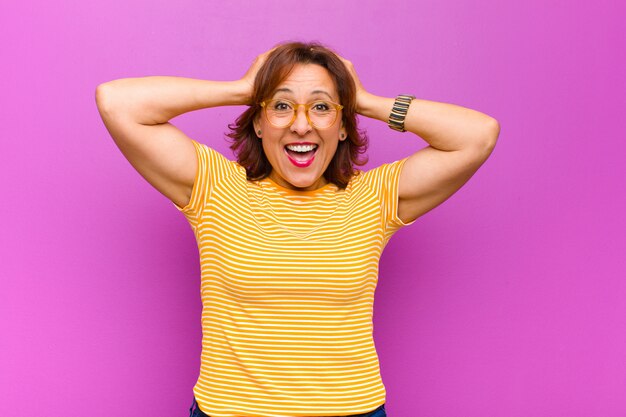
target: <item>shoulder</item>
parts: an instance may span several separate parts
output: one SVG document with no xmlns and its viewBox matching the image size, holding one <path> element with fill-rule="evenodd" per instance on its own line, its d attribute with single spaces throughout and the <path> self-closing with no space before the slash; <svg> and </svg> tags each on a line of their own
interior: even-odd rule
<svg viewBox="0 0 626 417">
<path fill-rule="evenodd" d="M 217 150 L 204 144 L 193 141 L 197 151 L 199 159 L 199 166 L 210 172 L 213 172 L 218 175 L 221 174 L 225 176 L 235 174 L 237 173 L 245 175 L 245 168 L 241 166 L 238 162 L 229 159 L 224 154 Z"/>
</svg>

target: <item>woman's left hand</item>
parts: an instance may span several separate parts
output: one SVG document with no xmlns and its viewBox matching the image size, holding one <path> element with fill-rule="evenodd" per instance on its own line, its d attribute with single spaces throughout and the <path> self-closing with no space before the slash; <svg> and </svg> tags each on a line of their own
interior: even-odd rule
<svg viewBox="0 0 626 417">
<path fill-rule="evenodd" d="M 368 99 L 369 94 L 364 88 L 360 80 L 357 75 L 352 62 L 340 56 L 338 56 L 342 61 L 355 82 L 356 88 L 356 99 L 357 113 L 362 114 L 362 110 L 366 107 L 364 102 Z"/>
</svg>

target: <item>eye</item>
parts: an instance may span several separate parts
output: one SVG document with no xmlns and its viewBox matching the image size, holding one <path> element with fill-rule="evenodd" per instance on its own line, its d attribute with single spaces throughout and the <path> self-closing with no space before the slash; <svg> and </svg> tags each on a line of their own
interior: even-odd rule
<svg viewBox="0 0 626 417">
<path fill-rule="evenodd" d="M 291 103 L 287 101 L 281 100 L 276 100 L 272 102 L 272 106 L 270 107 L 274 110 L 279 111 L 288 111 L 292 110 L 293 107 Z"/>
<path fill-rule="evenodd" d="M 326 102 L 320 101 L 321 102 L 316 102 L 312 104 L 311 109 L 312 111 L 319 112 L 327 112 L 331 110 L 332 106 Z"/>
</svg>

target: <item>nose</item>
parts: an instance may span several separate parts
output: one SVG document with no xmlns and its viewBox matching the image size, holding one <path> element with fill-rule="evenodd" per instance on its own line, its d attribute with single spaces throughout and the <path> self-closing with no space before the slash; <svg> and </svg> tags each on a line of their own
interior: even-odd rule
<svg viewBox="0 0 626 417">
<path fill-rule="evenodd" d="M 296 111 L 296 116 L 291 126 L 291 131 L 296 133 L 301 136 L 309 132 L 312 128 L 306 116 L 306 111 L 303 105 L 299 105 Z"/>
</svg>

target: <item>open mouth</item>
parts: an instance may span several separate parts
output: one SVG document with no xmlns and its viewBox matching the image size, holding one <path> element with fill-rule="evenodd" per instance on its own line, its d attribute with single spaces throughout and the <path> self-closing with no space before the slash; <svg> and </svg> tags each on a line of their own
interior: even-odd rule
<svg viewBox="0 0 626 417">
<path fill-rule="evenodd" d="M 285 152 L 290 161 L 293 164 L 298 167 L 306 167 L 310 165 L 314 160 L 318 145 L 314 144 L 299 144 L 295 145 L 289 145 L 285 146 Z"/>
</svg>

